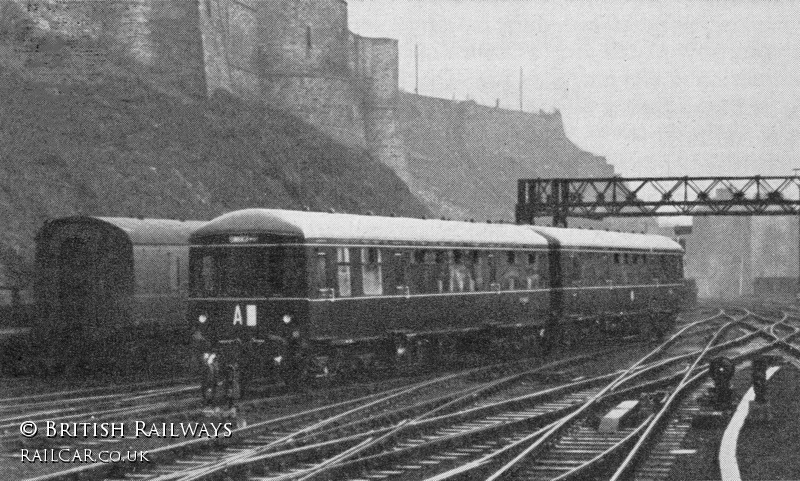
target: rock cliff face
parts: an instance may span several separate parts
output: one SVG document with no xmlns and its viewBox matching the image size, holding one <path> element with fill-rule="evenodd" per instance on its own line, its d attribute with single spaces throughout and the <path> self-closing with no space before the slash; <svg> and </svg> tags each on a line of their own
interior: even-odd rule
<svg viewBox="0 0 800 481">
<path fill-rule="evenodd" d="M 406 144 L 408 161 L 408 179 L 413 190 L 436 215 L 458 218 L 497 219 L 513 220 L 517 180 L 521 178 L 564 176 L 614 176 L 614 169 L 604 158 L 585 152 L 573 144 L 566 136 L 560 113 L 531 113 L 481 106 L 472 101 L 456 102 L 438 98 L 402 93 L 399 104 L 400 131 Z"/>
</svg>

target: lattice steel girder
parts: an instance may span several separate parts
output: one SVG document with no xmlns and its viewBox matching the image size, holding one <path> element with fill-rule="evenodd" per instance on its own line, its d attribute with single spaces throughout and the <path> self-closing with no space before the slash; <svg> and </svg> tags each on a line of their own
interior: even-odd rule
<svg viewBox="0 0 800 481">
<path fill-rule="evenodd" d="M 555 225 L 565 225 L 567 217 L 600 218 L 611 216 L 633 217 L 726 215 L 731 216 L 774 215 L 797 215 L 800 210 L 800 178 L 796 177 L 675 177 L 653 178 L 555 178 L 521 179 L 518 183 L 518 197 L 516 217 L 518 223 L 532 223 L 536 217 L 553 217 Z"/>
</svg>

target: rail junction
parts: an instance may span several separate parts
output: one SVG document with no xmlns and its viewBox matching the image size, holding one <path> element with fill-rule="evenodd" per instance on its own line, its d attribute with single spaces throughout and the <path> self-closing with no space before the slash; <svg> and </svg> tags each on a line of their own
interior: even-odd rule
<svg viewBox="0 0 800 481">
<path fill-rule="evenodd" d="M 27 479 L 189 480 L 232 479 L 265 480 L 351 479 L 365 480 L 404 479 L 444 480 L 449 479 L 667 479 L 689 450 L 681 446 L 692 430 L 726 418 L 736 404 L 722 394 L 727 388 L 714 372 L 723 358 L 739 375 L 758 357 L 768 353 L 772 364 L 800 364 L 800 313 L 794 308 L 751 309 L 731 306 L 711 312 L 707 307 L 684 315 L 669 338 L 657 346 L 631 342 L 626 349 L 570 353 L 553 360 L 521 359 L 486 367 L 479 367 L 356 388 L 340 388 L 320 396 L 314 406 L 297 398 L 294 412 L 251 415 L 247 424 L 236 427 L 231 438 L 191 439 L 149 447 L 151 462 L 143 465 L 132 463 L 78 465 L 45 474 L 19 476 Z M 82 411 L 67 402 L 59 409 L 45 397 L 23 409 L 12 398 L 0 400 L 0 407 L 10 423 L 27 417 L 43 420 L 50 409 L 65 419 L 90 419 L 113 399 L 125 400 L 118 411 L 108 410 L 101 418 L 123 420 L 140 417 L 149 410 L 158 411 L 165 398 L 175 401 L 189 385 L 171 386 L 142 386 L 128 394 L 115 395 L 98 390 L 75 404 L 91 407 Z M 276 395 L 267 393 L 264 405 L 275 407 Z M 177 404 L 174 412 L 192 413 L 191 409 Z M 202 419 L 199 410 L 184 419 Z M 75 443 L 84 446 L 96 441 L 91 439 Z M 286 395 L 279 395 L 282 404 L 287 404 Z M 369 389 L 373 394 L 357 395 Z"/>
</svg>

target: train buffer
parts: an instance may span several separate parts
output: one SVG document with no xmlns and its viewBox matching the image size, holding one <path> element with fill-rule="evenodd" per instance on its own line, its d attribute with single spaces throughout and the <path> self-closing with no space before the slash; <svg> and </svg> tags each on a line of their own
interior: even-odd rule
<svg viewBox="0 0 800 481">
<path fill-rule="evenodd" d="M 599 432 L 608 433 L 617 432 L 623 422 L 630 418 L 636 413 L 639 402 L 638 400 L 626 400 L 621 402 L 603 417 L 600 422 L 598 430 Z"/>
</svg>

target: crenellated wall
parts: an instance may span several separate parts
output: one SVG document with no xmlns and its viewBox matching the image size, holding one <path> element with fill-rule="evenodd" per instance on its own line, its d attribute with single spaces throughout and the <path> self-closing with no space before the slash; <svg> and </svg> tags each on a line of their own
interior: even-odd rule
<svg viewBox="0 0 800 481">
<path fill-rule="evenodd" d="M 412 189 L 434 211 L 448 217 L 512 220 L 516 198 L 516 183 L 519 178 L 563 176 L 614 176 L 614 170 L 604 157 L 593 155 L 578 148 L 567 138 L 560 113 L 531 113 L 484 106 L 471 101 L 459 102 L 401 92 L 399 104 L 400 133 L 408 151 L 408 168 L 413 181 Z"/>
</svg>

